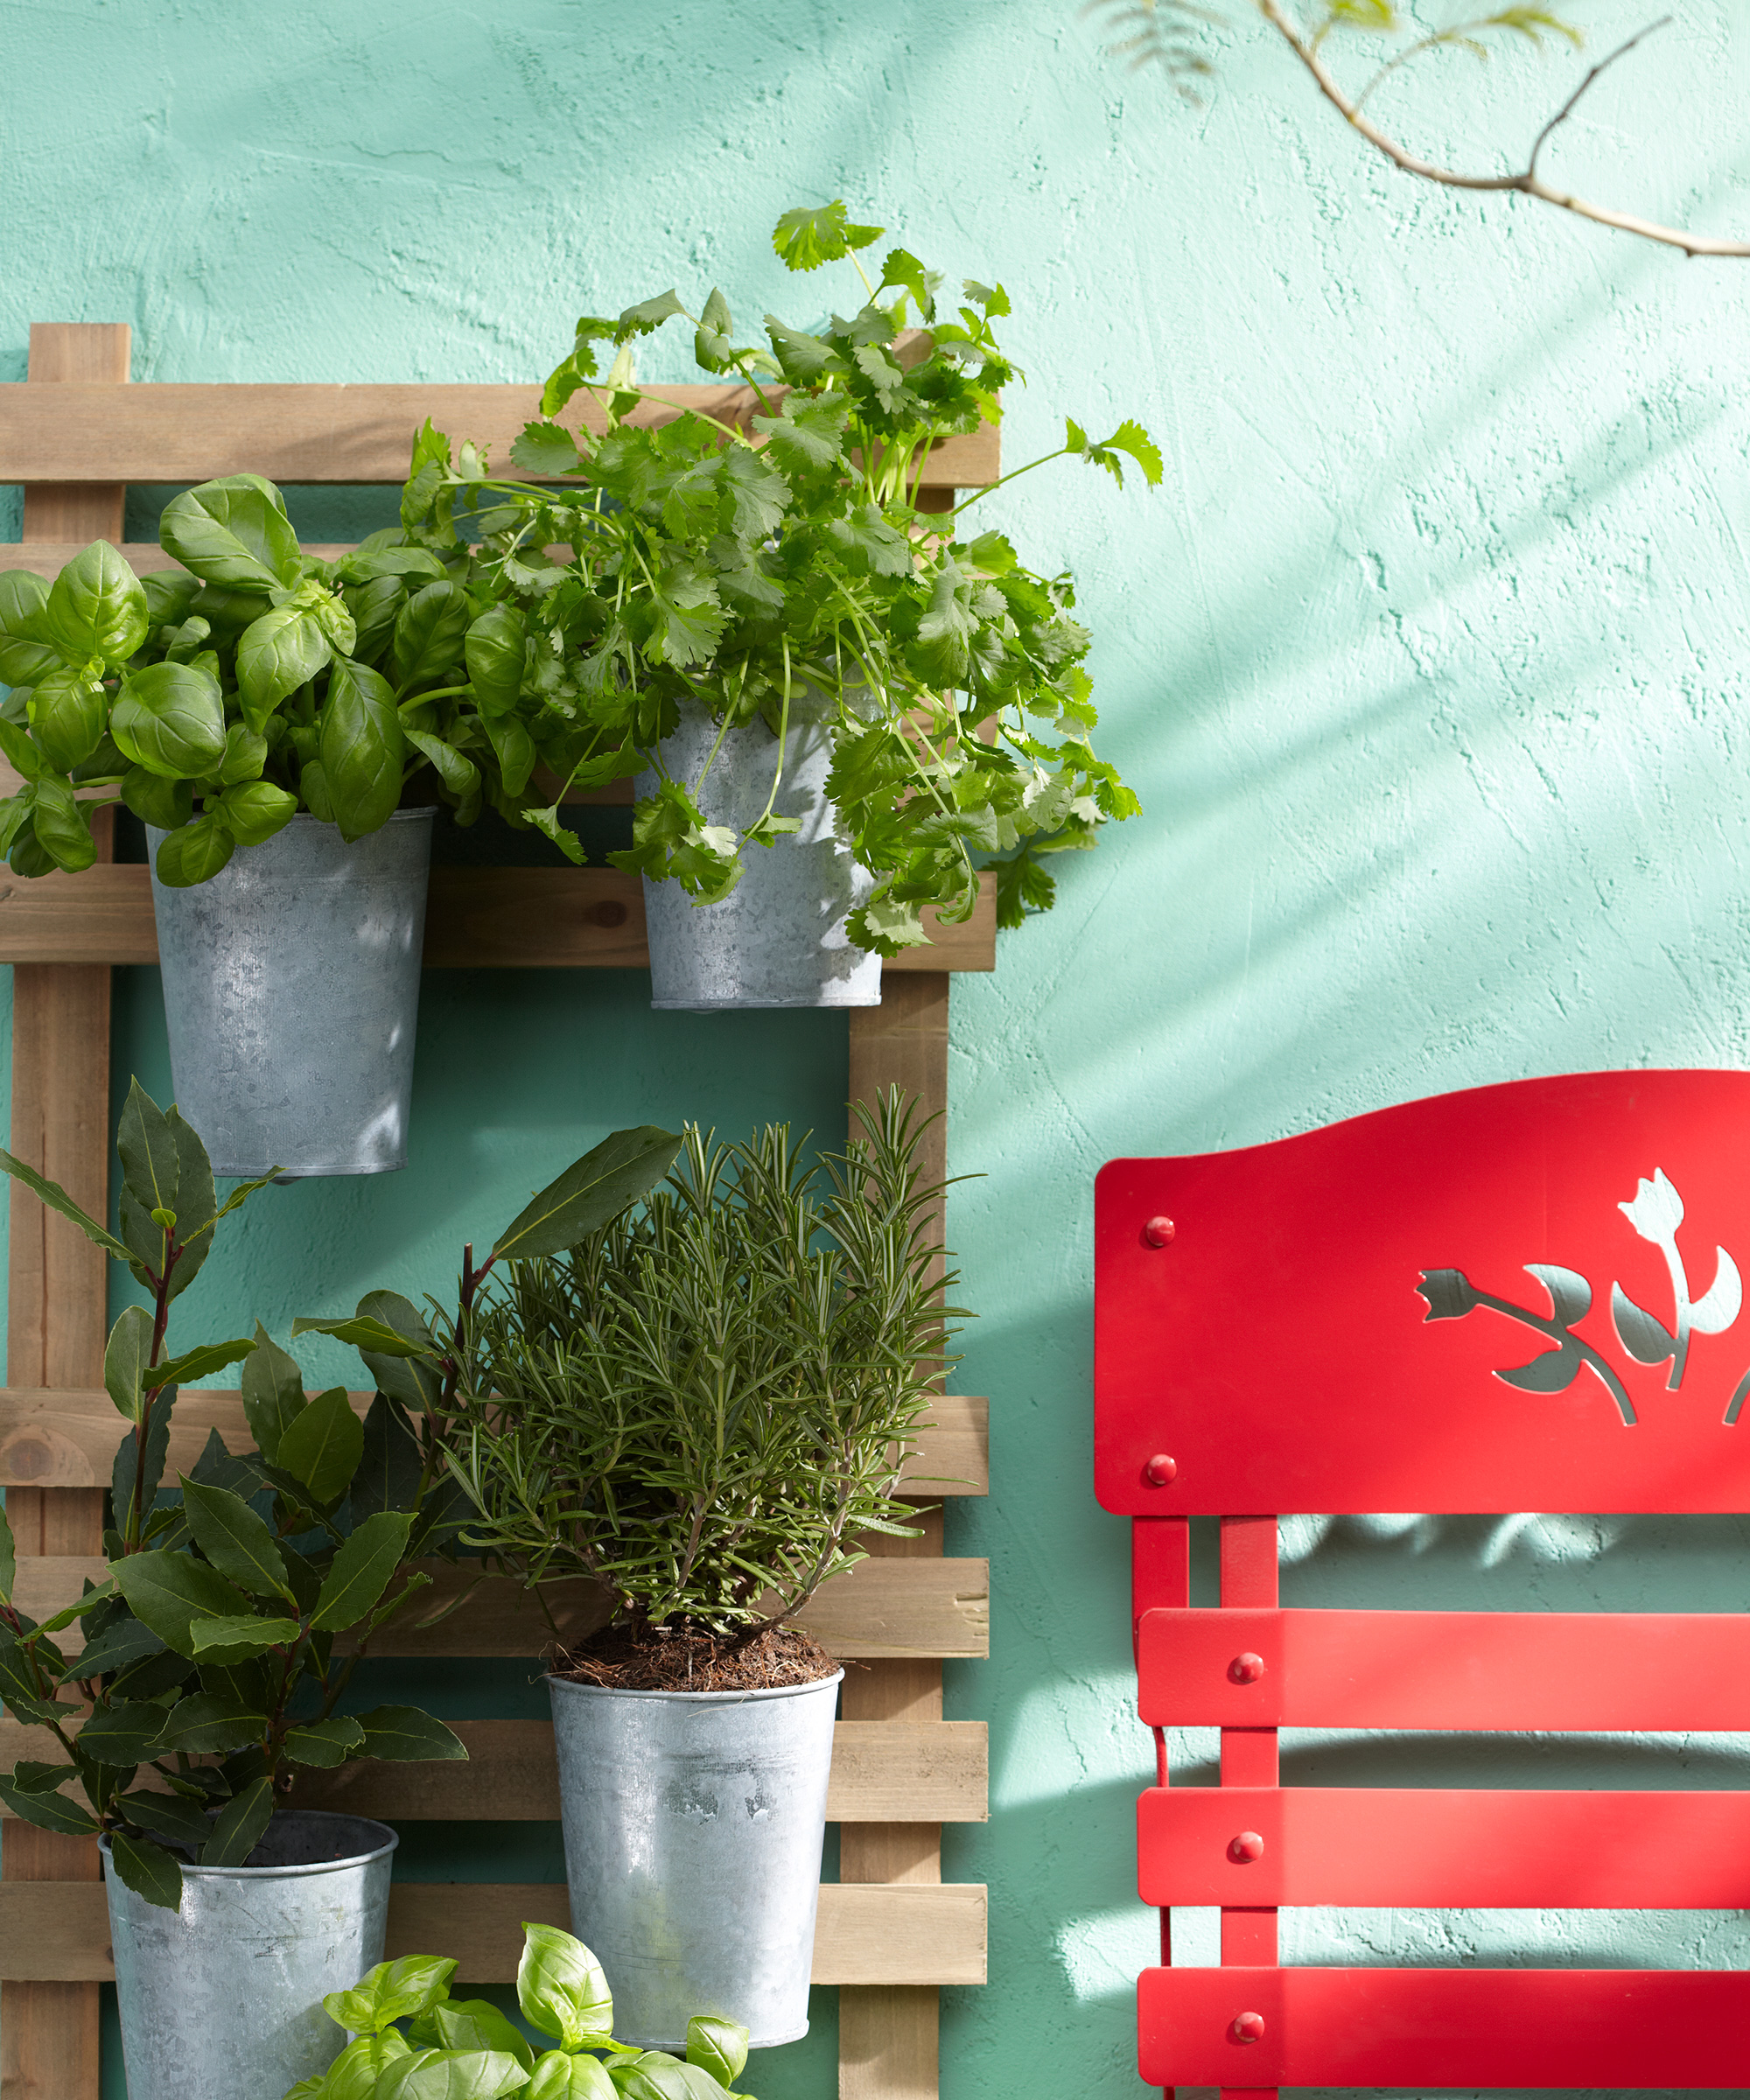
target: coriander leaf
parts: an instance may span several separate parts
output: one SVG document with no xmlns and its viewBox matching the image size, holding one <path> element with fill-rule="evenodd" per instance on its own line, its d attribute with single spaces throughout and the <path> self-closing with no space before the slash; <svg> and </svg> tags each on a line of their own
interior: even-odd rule
<svg viewBox="0 0 1750 2100">
<path fill-rule="evenodd" d="M 773 234 L 774 251 L 791 271 L 805 272 L 872 244 L 885 231 L 883 228 L 849 224 L 845 205 L 836 199 L 824 207 L 795 206 L 781 214 Z"/>
<path fill-rule="evenodd" d="M 584 464 L 573 438 L 560 426 L 548 420 L 528 423 L 511 446 L 510 456 L 513 463 L 528 472 L 544 478 L 580 473 Z"/>
</svg>

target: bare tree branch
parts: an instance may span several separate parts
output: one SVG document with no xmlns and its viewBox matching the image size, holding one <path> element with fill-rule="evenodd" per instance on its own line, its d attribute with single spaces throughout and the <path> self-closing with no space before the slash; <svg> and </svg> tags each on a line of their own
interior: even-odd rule
<svg viewBox="0 0 1750 2100">
<path fill-rule="evenodd" d="M 1604 74 L 1671 20 L 1670 15 L 1648 24 L 1592 67 L 1572 94 L 1538 133 L 1523 169 L 1502 175 L 1473 175 L 1439 165 L 1413 154 L 1363 114 L 1362 106 L 1380 83 L 1409 60 L 1436 45 L 1456 40 L 1466 31 L 1498 25 L 1495 17 L 1423 38 L 1377 72 L 1358 96 L 1346 94 L 1327 68 L 1320 51 L 1323 38 L 1340 18 L 1334 8 L 1316 37 L 1304 37 L 1278 0 L 1252 0 L 1261 17 L 1284 39 L 1326 98 L 1353 130 L 1400 171 L 1442 186 L 1476 192 L 1522 195 L 1604 227 L 1677 249 L 1688 257 L 1750 259 L 1750 242 L 1696 234 L 1592 203 L 1545 181 L 1537 172 L 1540 156 L 1553 133 L 1570 118 L 1581 101 Z M 1193 0 L 1088 0 L 1083 12 L 1115 14 L 1131 33 L 1122 48 L 1132 66 L 1162 62 L 1186 94 L 1186 76 L 1210 70 L 1191 46 L 1186 18 L 1208 21 L 1213 18 Z M 1574 32 L 1539 14 L 1539 21 L 1572 37 Z"/>
<path fill-rule="evenodd" d="M 1590 70 L 1572 95 L 1539 134 L 1525 170 L 1502 176 L 1468 176 L 1417 158 L 1373 123 L 1341 90 L 1320 58 L 1286 18 L 1278 0 L 1255 0 L 1260 12 L 1291 47 L 1326 98 L 1354 130 L 1402 171 L 1441 186 L 1474 192 L 1522 194 L 1597 223 L 1679 249 L 1688 256 L 1750 258 L 1750 242 L 1728 241 L 1691 233 L 1591 203 L 1545 183 L 1536 172 L 1536 158 L 1551 132 L 1566 119 L 1599 76 L 1665 22 L 1653 23 Z"/>
</svg>

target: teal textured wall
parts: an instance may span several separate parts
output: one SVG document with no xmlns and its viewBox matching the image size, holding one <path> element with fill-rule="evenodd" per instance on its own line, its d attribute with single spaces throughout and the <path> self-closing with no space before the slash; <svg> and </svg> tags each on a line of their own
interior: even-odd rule
<svg viewBox="0 0 1750 2100">
<path fill-rule="evenodd" d="M 950 1712 L 992 1723 L 992 1822 L 948 1837 L 948 1873 L 992 1886 L 991 1984 L 948 1995 L 944 2094 L 1133 2091 L 1130 1985 L 1152 1934 L 1133 1896 L 1130 1803 L 1150 1760 L 1129 1707 L 1124 1528 L 1094 1508 L 1088 1483 L 1090 1178 L 1107 1155 L 1244 1144 L 1439 1089 L 1586 1067 L 1745 1061 L 1744 276 L 1736 264 L 1691 263 L 1523 204 L 1435 194 L 1368 161 L 1234 1 L 1219 84 L 1199 110 L 1104 60 L 1072 0 L 732 4 L 235 8 L 205 0 L 0 6 L 5 154 L 0 380 L 22 379 L 31 319 L 131 320 L 137 380 L 518 380 L 546 368 L 578 312 L 721 280 L 739 314 L 812 315 L 846 290 L 784 277 L 763 242 L 783 206 L 842 194 L 936 266 L 1007 284 L 1031 388 L 1011 406 L 1011 459 L 1049 443 L 1057 415 L 1140 414 L 1164 442 L 1167 485 L 1153 495 L 1053 469 L 984 507 L 1040 562 L 1077 568 L 1110 750 L 1139 787 L 1146 815 L 1068 867 L 1056 915 L 1003 941 L 998 976 L 956 984 L 950 1135 L 954 1236 L 976 1309 L 962 1384 L 994 1395 L 995 1496 L 951 1515 L 949 1549 L 993 1557 L 994 1658 L 950 1672 Z M 412 1166 L 399 1180 L 271 1192 L 199 1288 L 214 1322 L 346 1306 L 368 1281 L 441 1289 L 466 1227 L 486 1229 L 554 1166 L 614 1122 L 695 1114 L 737 1129 L 774 1113 L 834 1131 L 845 1082 L 843 1023 L 651 1017 L 634 979 L 589 976 L 428 979 Z M 1744 1605 L 1742 1528 L 1570 1518 L 1421 1521 L 1296 1525 L 1284 1587 L 1298 1600 Z M 1624 206 L 1750 232 L 1741 113 L 1750 84 L 1750 24 L 1728 0 L 1691 0 L 1677 25 L 1600 85 L 1552 150 L 1550 170 Z M 1740 1921 L 1367 1915 L 1285 1922 L 1291 1955 L 1424 1960 L 1744 1961 Z M 1539 1746 L 1291 1745 L 1292 1773 L 1636 1774 L 1654 1784 L 1746 1783 L 1736 1748 L 1696 1740 L 1556 1757 Z M 1572 78 L 1572 62 L 1507 53 L 1484 71 L 1441 59 L 1392 106 L 1424 144 L 1476 158 L 1529 137 Z M 482 1880 L 557 1869 L 538 1831 L 428 1837 L 421 1857 Z M 116 1070 L 167 1084 L 155 978 L 122 981 Z M 823 2100 L 831 2089 L 830 2005 L 816 2035 L 749 2078 L 764 2100 Z M 1626 0 L 1575 4 L 1600 49 L 1641 24 Z M 311 527 L 351 514 L 332 496 L 303 503 Z"/>
</svg>

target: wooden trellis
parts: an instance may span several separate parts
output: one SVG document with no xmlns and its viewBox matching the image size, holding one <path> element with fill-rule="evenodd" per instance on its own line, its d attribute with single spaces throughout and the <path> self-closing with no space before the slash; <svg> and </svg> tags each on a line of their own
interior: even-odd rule
<svg viewBox="0 0 1750 2100">
<path fill-rule="evenodd" d="M 984 1980 L 985 1890 L 941 1883 L 941 1824 L 986 1816 L 985 1727 L 942 1719 L 942 1661 L 988 1653 L 987 1564 L 944 1558 L 939 1508 L 915 1540 L 875 1540 L 872 1558 L 820 1594 L 802 1621 L 847 1662 L 828 1812 L 841 1826 L 841 1880 L 822 1889 L 814 1980 L 840 1986 L 841 2100 L 932 2100 L 937 2090 L 937 1988 Z M 90 539 L 111 539 L 139 571 L 171 564 L 157 547 L 122 544 L 126 484 L 181 484 L 247 470 L 286 484 L 399 484 L 415 430 L 425 416 L 505 456 L 529 410 L 529 389 L 518 387 L 130 386 L 127 326 L 34 325 L 26 384 L 0 388 L 0 481 L 24 486 L 24 542 L 0 561 L 50 575 Z M 102 1384 L 107 1263 L 75 1229 L 14 1188 L 10 1214 L 7 1386 L 0 1396 L 0 1477 L 21 1557 L 19 1603 L 43 1617 L 100 1572 L 103 1496 L 117 1422 Z M 24 882 L 0 872 L 0 962 L 14 965 L 11 1149 L 101 1216 L 108 1212 L 110 966 L 157 961 L 146 869 L 104 865 Z M 0 2093 L 5 2100 L 96 2100 L 99 1984 L 113 1976 L 95 1846 L 6 1819 L 0 1844 Z M 645 967 L 641 888 L 610 870 L 435 870 L 425 955 L 427 966 Z M 304 1780 L 298 1799 L 400 1820 L 539 1820 L 558 1814 L 551 1731 L 545 1721 L 479 1720 L 458 1726 L 472 1753 L 468 1764 L 351 1768 Z M 988 891 L 976 920 L 886 969 L 882 1006 L 850 1014 L 851 1096 L 868 1100 L 894 1084 L 946 1111 L 949 972 L 994 967 L 994 910 Z M 564 1886 L 402 1885 L 391 1898 L 388 1953 L 441 1950 L 458 1956 L 465 1982 L 510 1981 L 526 1917 L 567 1922 Z M 488 1583 L 438 1628 L 391 1629 L 374 1655 L 533 1656 L 543 1632 L 509 1583 Z M 987 1491 L 986 1403 L 958 1396 L 942 1399 L 915 1466 L 920 1497 Z M 924 471 L 923 507 L 948 508 L 956 486 L 986 486 L 999 472 L 995 432 L 939 446 Z M 249 1447 L 236 1394 L 191 1391 L 179 1395 L 170 1463 L 190 1463 L 210 1426 Z M 664 401 L 745 418 L 752 401 L 735 388 L 664 388 Z M 27 1731 L 2 1722 L 0 1764 L 21 1754 Z M 946 1173 L 943 1124 L 931 1129 L 930 1174 Z"/>
</svg>

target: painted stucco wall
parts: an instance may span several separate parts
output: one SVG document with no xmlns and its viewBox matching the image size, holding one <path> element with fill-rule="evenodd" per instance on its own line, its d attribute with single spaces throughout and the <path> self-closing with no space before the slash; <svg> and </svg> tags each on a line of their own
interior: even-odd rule
<svg viewBox="0 0 1750 2100">
<path fill-rule="evenodd" d="M 547 368 L 578 312 L 722 281 L 738 314 L 813 314 L 849 290 L 784 278 L 764 240 L 785 205 L 841 194 L 939 268 L 1005 283 L 1018 311 L 1007 332 L 1032 378 L 1007 425 L 1012 463 L 1050 443 L 1058 416 L 1141 415 L 1164 443 L 1167 484 L 1152 495 L 1060 467 L 986 506 L 1040 564 L 1074 564 L 1092 627 L 1107 748 L 1139 787 L 1146 814 L 1065 867 L 1057 914 L 1002 942 L 998 975 L 956 984 L 951 1126 L 953 1230 L 974 1307 L 962 1385 L 994 1395 L 995 1495 L 951 1514 L 948 1549 L 993 1558 L 993 1659 L 950 1671 L 949 1711 L 992 1724 L 992 1821 L 948 1835 L 947 1872 L 992 1886 L 991 1984 L 947 1996 L 943 2093 L 1132 2092 L 1130 1984 L 1153 1936 L 1132 1894 L 1131 1800 L 1151 1762 L 1129 1708 L 1124 1534 L 1088 1491 L 1090 1179 L 1107 1155 L 1245 1144 L 1427 1092 L 1568 1068 L 1745 1061 L 1744 412 L 1740 375 L 1750 280 L 1508 201 L 1437 195 L 1370 164 L 1233 0 L 1216 84 L 1200 109 L 1104 60 L 1072 0 L 717 4 L 239 8 L 202 0 L 0 4 L 0 380 L 22 379 L 31 319 L 131 320 L 136 380 L 518 380 Z M 696 1116 L 737 1130 L 774 1114 L 833 1133 L 845 1088 L 843 1022 L 651 1017 L 634 979 L 587 974 L 428 979 L 412 1166 L 396 1180 L 272 1191 L 199 1286 L 212 1321 L 343 1307 L 368 1282 L 440 1290 L 466 1231 L 485 1232 L 556 1166 L 617 1122 Z M 1284 1592 L 1294 1601 L 1744 1606 L 1741 1524 L 1393 1519 L 1293 1527 Z M 1600 85 L 1550 153 L 1550 170 L 1627 206 L 1750 231 L 1750 23 L 1729 0 L 1689 0 L 1676 25 Z M 1745 1961 L 1745 1932 L 1730 1919 L 1457 1919 L 1378 1914 L 1285 1926 L 1290 1956 L 1432 1960 Z M 1746 1783 L 1734 1747 L 1694 1740 L 1611 1753 L 1292 1745 L 1292 1775 L 1632 1774 L 1651 1784 Z M 1484 71 L 1447 57 L 1395 105 L 1424 144 L 1473 157 L 1528 139 L 1573 79 L 1573 61 L 1506 53 Z M 558 1872 L 550 1832 L 426 1833 L 420 1862 L 483 1880 Z M 121 982 L 116 1069 L 168 1090 L 155 975 Z M 816 2035 L 749 2076 L 763 2100 L 827 2100 L 832 2007 L 822 1993 Z M 1628 0 L 1574 3 L 1599 51 L 1642 22 Z M 312 536 L 340 536 L 368 507 L 312 495 L 298 509 Z M 1186 1918 L 1180 1945 L 1208 1955 L 1208 1920 Z"/>
</svg>

